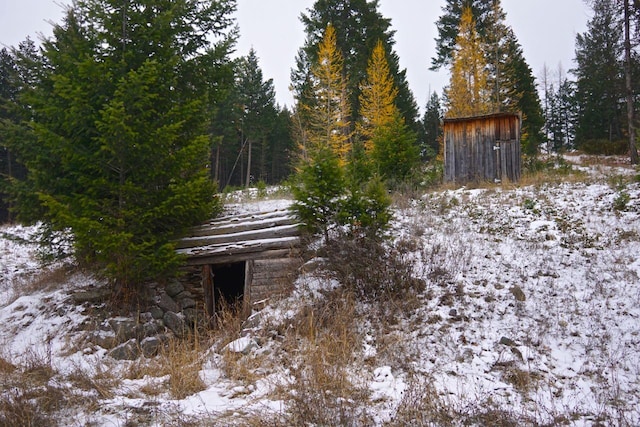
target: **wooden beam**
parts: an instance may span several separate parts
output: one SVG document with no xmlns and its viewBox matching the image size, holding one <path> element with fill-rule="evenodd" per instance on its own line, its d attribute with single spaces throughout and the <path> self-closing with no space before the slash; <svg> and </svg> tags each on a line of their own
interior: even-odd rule
<svg viewBox="0 0 640 427">
<path fill-rule="evenodd" d="M 233 216 L 229 216 L 214 218 L 197 226 L 191 228 L 190 230 L 197 230 L 202 228 L 206 229 L 218 227 L 232 226 L 239 223 L 262 222 L 267 222 L 271 220 L 277 220 L 281 218 L 295 218 L 295 212 L 288 210 L 277 210 L 269 212 L 241 214 Z"/>
<path fill-rule="evenodd" d="M 191 257 L 226 255 L 240 254 L 245 253 L 260 252 L 273 249 L 285 249 L 300 246 L 301 242 L 297 235 L 292 237 L 288 237 L 269 239 L 237 242 L 233 244 L 222 243 L 193 248 L 188 248 L 177 250 L 178 253 Z"/>
<path fill-rule="evenodd" d="M 266 218 L 259 221 L 250 221 L 227 223 L 227 222 L 219 224 L 211 223 L 190 229 L 186 234 L 186 238 L 191 237 L 195 237 L 215 235 L 236 233 L 246 231 L 256 230 L 281 226 L 299 224 L 300 222 L 298 219 L 292 216 L 282 216 L 284 217 L 270 218 Z"/>
<path fill-rule="evenodd" d="M 202 236 L 184 238 L 177 241 L 176 246 L 177 249 L 193 248 L 204 246 L 219 244 L 226 244 L 246 241 L 287 237 L 300 236 L 300 228 L 298 224 L 286 224 L 267 228 L 263 228 L 243 227 L 240 225 L 230 233 L 226 234 L 217 234 L 222 230 L 211 230 L 211 234 Z"/>
<path fill-rule="evenodd" d="M 187 265 L 201 265 L 210 264 L 212 265 L 234 263 L 243 261 L 263 259 L 274 258 L 285 258 L 298 256 L 300 252 L 298 248 L 292 247 L 293 248 L 267 250 L 258 252 L 244 253 L 210 255 L 208 256 L 205 255 L 196 257 L 191 257 L 187 258 Z"/>
</svg>

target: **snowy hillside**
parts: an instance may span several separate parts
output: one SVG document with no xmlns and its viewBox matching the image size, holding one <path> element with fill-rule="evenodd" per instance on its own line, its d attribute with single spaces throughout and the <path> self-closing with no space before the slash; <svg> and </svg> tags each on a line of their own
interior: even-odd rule
<svg viewBox="0 0 640 427">
<path fill-rule="evenodd" d="M 112 426 L 141 425 L 232 425 L 273 426 L 297 424 L 404 425 L 640 425 L 640 187 L 629 167 L 584 163 L 568 173 L 526 182 L 516 186 L 444 189 L 396 201 L 390 253 L 397 254 L 400 265 L 409 265 L 419 291 L 379 302 L 355 300 L 344 293 L 324 258 L 312 260 L 298 280 L 293 295 L 273 302 L 241 328 L 229 321 L 227 330 L 198 340 L 195 351 L 178 346 L 156 360 L 116 361 L 106 356 L 106 351 L 83 340 L 90 329 L 100 329 L 104 306 L 74 303 L 73 295 L 78 289 L 100 288 L 101 282 L 68 266 L 55 265 L 40 269 L 35 246 L 29 243 L 31 229 L 15 226 L 0 229 L 0 425 L 9 425 L 12 419 L 34 419 L 37 424 Z M 287 201 L 237 199 L 229 210 L 239 211 L 286 205 Z"/>
</svg>

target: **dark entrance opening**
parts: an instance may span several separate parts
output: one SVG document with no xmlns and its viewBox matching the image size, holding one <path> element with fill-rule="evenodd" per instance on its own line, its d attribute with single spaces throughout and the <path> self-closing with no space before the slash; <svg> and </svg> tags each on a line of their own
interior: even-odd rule
<svg viewBox="0 0 640 427">
<path fill-rule="evenodd" d="M 217 312 L 224 308 L 241 309 L 242 307 L 246 276 L 246 261 L 236 263 L 215 265 L 211 265 L 213 280 L 213 290 L 215 305 L 215 311 Z"/>
</svg>

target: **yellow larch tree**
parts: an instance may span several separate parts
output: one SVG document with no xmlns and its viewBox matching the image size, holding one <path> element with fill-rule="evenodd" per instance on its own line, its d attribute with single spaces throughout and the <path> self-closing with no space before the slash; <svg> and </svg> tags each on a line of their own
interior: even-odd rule
<svg viewBox="0 0 640 427">
<path fill-rule="evenodd" d="M 350 112 L 342 56 L 337 47 L 335 31 L 330 23 L 326 29 L 323 39 L 319 46 L 318 60 L 311 68 L 311 86 L 313 105 L 302 105 L 308 122 L 306 132 L 306 146 L 302 148 L 309 154 L 328 147 L 338 156 L 342 164 L 346 163 L 351 147 L 351 127 L 349 122 Z"/>
<path fill-rule="evenodd" d="M 398 113 L 398 109 L 395 103 L 398 92 L 391 74 L 384 47 L 382 41 L 378 41 L 372 52 L 368 64 L 366 80 L 360 85 L 361 93 L 359 99 L 361 120 L 358 126 L 358 131 L 365 142 L 365 148 L 368 153 L 373 149 L 373 138 L 376 130 L 384 126 L 388 126 L 394 119 L 394 115 Z"/>
<path fill-rule="evenodd" d="M 483 44 L 476 30 L 471 8 L 465 7 L 461 19 L 453 57 L 450 85 L 445 92 L 446 104 L 447 106 L 445 116 L 450 118 L 476 115 L 489 113 L 491 109 L 490 90 L 488 86 L 488 75 L 487 66 L 483 49 Z"/>
</svg>

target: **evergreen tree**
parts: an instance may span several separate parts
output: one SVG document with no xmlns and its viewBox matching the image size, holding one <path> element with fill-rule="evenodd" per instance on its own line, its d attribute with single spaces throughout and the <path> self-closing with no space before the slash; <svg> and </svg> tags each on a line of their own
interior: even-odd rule
<svg viewBox="0 0 640 427">
<path fill-rule="evenodd" d="M 366 159 L 364 147 L 359 141 L 352 140 L 348 95 L 341 54 L 337 49 L 334 28 L 329 23 L 318 49 L 317 62 L 312 64 L 304 99 L 299 98 L 294 117 L 294 129 L 302 154 L 297 183 L 293 190 L 296 201 L 293 208 L 312 231 L 321 231 L 328 243 L 332 228 L 342 224 L 348 224 L 352 231 L 362 231 L 366 234 L 376 235 L 384 228 L 390 217 L 385 199 L 380 197 L 379 189 L 374 182 L 368 182 L 371 175 Z M 380 135 L 380 129 L 389 129 L 391 125 L 379 125 L 372 134 L 372 157 L 376 160 L 375 152 L 383 142 L 407 153 L 403 144 L 404 140 L 394 140 L 398 135 L 411 136 L 397 110 L 391 135 Z M 394 162 L 398 157 L 385 159 Z M 408 144 L 413 144 L 415 137 Z"/>
<path fill-rule="evenodd" d="M 474 19 L 473 25 L 476 33 L 481 40 L 488 40 L 489 32 L 495 28 L 496 23 L 500 22 L 501 17 L 494 15 L 495 12 L 500 10 L 498 0 L 446 0 L 446 4 L 443 8 L 443 13 L 436 23 L 438 30 L 438 36 L 436 39 L 436 55 L 432 60 L 432 70 L 437 70 L 444 66 L 452 66 L 454 55 L 456 48 L 458 34 L 462 19 L 463 14 L 465 9 L 469 8 Z"/>
<path fill-rule="evenodd" d="M 638 164 L 639 160 L 636 144 L 636 134 L 634 89 L 633 76 L 631 29 L 632 17 L 633 10 L 629 0 L 624 0 L 623 4 L 624 18 L 624 62 L 625 90 L 627 109 L 628 143 L 628 148 L 630 155 L 631 164 Z"/>
<path fill-rule="evenodd" d="M 295 157 L 295 142 L 293 141 L 291 129 L 292 115 L 290 111 L 286 108 L 279 109 L 269 136 L 269 151 L 268 160 L 270 168 L 268 183 L 274 184 L 282 181 L 289 177 L 293 170 L 293 164 Z"/>
<path fill-rule="evenodd" d="M 488 29 L 483 39 L 483 49 L 487 63 L 487 84 L 491 94 L 490 97 L 491 111 L 497 112 L 509 109 L 511 103 L 510 94 L 513 90 L 510 86 L 512 76 L 509 75 L 509 67 L 507 63 L 510 59 L 510 49 L 511 45 L 510 41 L 514 39 L 513 32 L 505 23 L 506 15 L 502 9 L 499 1 L 495 1 L 491 10 L 487 17 L 487 25 Z"/>
<path fill-rule="evenodd" d="M 373 161 L 374 169 L 381 177 L 393 183 L 399 183 L 405 181 L 414 173 L 418 166 L 420 159 L 419 147 L 415 144 L 416 138 L 414 133 L 408 128 L 404 122 L 404 118 L 396 110 L 394 113 L 390 122 L 376 128 L 373 135 L 371 157 Z"/>
<path fill-rule="evenodd" d="M 416 135 L 407 127 L 401 114 L 395 103 L 396 97 L 398 93 L 391 76 L 382 42 L 379 42 L 373 50 L 367 70 L 367 77 L 361 86 L 360 98 L 361 112 L 360 133 L 365 142 L 365 149 L 371 156 L 374 168 L 383 178 L 398 182 L 405 180 L 419 164 L 419 149 L 416 143 Z"/>
<path fill-rule="evenodd" d="M 27 184 L 25 180 L 27 174 L 23 152 L 26 147 L 33 147 L 36 153 L 40 148 L 34 142 L 34 134 L 32 126 L 33 109 L 24 100 L 40 81 L 40 75 L 44 66 L 43 59 L 35 44 L 31 39 L 28 38 L 10 51 L 5 50 L 2 62 L 3 71 L 2 94 L 0 101 L 0 138 L 4 162 L 0 160 L 4 170 L 0 170 L 0 193 L 3 193 L 1 204 L 7 209 L 4 213 L 6 219 L 14 220 L 16 216 L 14 211 L 20 210 L 27 217 L 33 220 L 39 219 L 42 211 L 37 201 L 37 196 Z"/>
<path fill-rule="evenodd" d="M 481 41 L 476 30 L 471 8 L 464 9 L 456 42 L 456 49 L 454 53 L 450 83 L 449 87 L 445 90 L 446 102 L 446 117 L 462 117 L 489 113 L 491 108 L 490 99 L 490 92 L 487 82 L 488 78 L 487 67 Z"/>
<path fill-rule="evenodd" d="M 545 123 L 545 128 L 547 139 L 548 137 L 547 146 L 549 152 L 561 152 L 564 147 L 565 135 L 564 135 L 560 117 L 560 109 L 559 100 L 556 94 L 556 90 L 554 84 L 552 84 L 548 87 L 547 116 Z"/>
<path fill-rule="evenodd" d="M 340 224 L 347 225 L 352 236 L 355 237 L 365 237 L 371 239 L 378 239 L 382 237 L 392 217 L 392 213 L 390 209 L 391 204 L 391 200 L 386 187 L 379 176 L 375 175 L 361 185 L 355 185 L 351 181 L 351 187 L 349 192 L 341 204 L 338 214 L 338 220 Z"/>
<path fill-rule="evenodd" d="M 574 84 L 563 75 L 561 67 L 559 67 L 557 85 L 553 83 L 549 84 L 547 90 L 547 101 L 548 107 L 545 122 L 545 130 L 552 150 L 556 152 L 562 152 L 574 148 L 574 142 L 575 136 L 574 129 L 575 115 Z"/>
<path fill-rule="evenodd" d="M 346 88 L 349 95 L 349 109 L 353 116 L 348 119 L 353 124 L 359 121 L 360 84 L 365 79 L 369 59 L 376 44 L 381 40 L 388 55 L 387 60 L 398 93 L 396 103 L 406 122 L 412 129 L 417 130 L 418 109 L 406 77 L 406 70 L 400 70 L 398 55 L 393 51 L 394 43 L 390 20 L 379 13 L 379 0 L 316 0 L 313 6 L 306 14 L 302 13 L 301 20 L 305 28 L 306 38 L 304 46 L 299 50 L 296 60 L 296 66 L 292 72 L 292 82 L 296 98 L 309 103 L 304 97 L 310 94 L 306 91 L 311 64 L 317 63 L 318 47 L 323 38 L 326 26 L 330 24 L 335 28 L 337 49 L 344 59 L 343 75 L 346 79 Z"/>
<path fill-rule="evenodd" d="M 624 84 L 622 60 L 623 54 L 623 29 L 620 5 L 617 0 L 594 0 L 593 5 L 594 16 L 588 23 L 586 32 L 576 36 L 576 69 L 572 71 L 576 77 L 576 98 L 578 109 L 576 132 L 576 145 L 580 148 L 586 145 L 601 144 L 603 140 L 610 142 L 623 139 L 623 116 Z"/>
<path fill-rule="evenodd" d="M 241 133 L 246 141 L 247 162 L 245 186 L 249 186 L 252 177 L 266 181 L 268 178 L 267 157 L 269 147 L 269 136 L 271 129 L 275 126 L 278 114 L 275 101 L 275 91 L 272 79 L 264 80 L 263 75 L 258 63 L 258 59 L 255 51 L 251 49 L 247 57 L 241 58 L 238 67 L 237 83 L 238 101 L 241 107 L 240 114 Z"/>
<path fill-rule="evenodd" d="M 441 123 L 443 116 L 440 100 L 440 98 L 436 92 L 433 92 L 430 97 L 426 105 L 422 122 L 425 138 L 424 137 L 425 144 L 422 150 L 422 157 L 427 159 L 435 157 L 440 151 L 440 145 L 442 141 L 443 132 Z"/>
<path fill-rule="evenodd" d="M 214 191 L 206 167 L 209 157 L 208 112 L 217 90 L 210 78 L 216 73 L 211 69 L 222 64 L 232 45 L 231 14 L 235 9 L 235 1 L 159 0 L 145 3 L 110 0 L 88 0 L 75 3 L 69 10 L 62 24 L 55 27 L 53 38 L 43 44 L 47 67 L 43 80 L 29 98 L 37 139 L 36 145 L 24 150 L 30 185 L 44 209 L 43 221 L 53 230 L 71 230 L 77 259 L 101 265 L 123 290 L 131 290 L 143 280 L 172 273 L 179 261 L 170 242 L 185 228 L 203 220 L 214 213 Z"/>
<path fill-rule="evenodd" d="M 343 197 L 346 193 L 346 185 L 344 171 L 340 164 L 340 158 L 328 147 L 320 147 L 302 167 L 298 176 L 299 184 L 292 188 L 294 196 L 296 200 L 293 207 L 308 229 L 314 232 L 319 230 L 323 235 L 327 243 L 330 238 L 329 232 L 338 222 Z"/>
<path fill-rule="evenodd" d="M 0 49 L 0 224 L 11 220 L 11 204 L 7 190 L 7 187 L 14 177 L 15 170 L 17 165 L 11 148 L 9 139 L 13 137 L 11 130 L 19 120 L 16 113 L 16 106 L 19 89 L 17 68 L 13 57 L 7 48 Z"/>
<path fill-rule="evenodd" d="M 536 155 L 544 139 L 542 132 L 544 124 L 544 118 L 541 103 L 532 70 L 526 62 L 520 45 L 517 41 L 513 32 L 509 29 L 507 33 L 506 45 L 507 49 L 507 60 L 505 64 L 505 75 L 509 83 L 505 92 L 507 96 L 501 100 L 504 111 L 518 111 L 522 113 L 522 129 L 521 142 L 523 154 Z"/>
<path fill-rule="evenodd" d="M 237 82 L 238 68 L 240 63 L 239 59 L 231 62 L 229 80 L 225 83 L 228 85 L 225 91 L 221 93 L 221 97 L 212 105 L 210 114 L 212 118 L 209 130 L 212 141 L 212 176 L 214 181 L 218 182 L 221 190 L 229 185 L 240 186 L 245 185 L 245 177 L 244 173 L 246 149 L 246 138 L 244 137 L 242 121 L 243 111 Z"/>
</svg>

